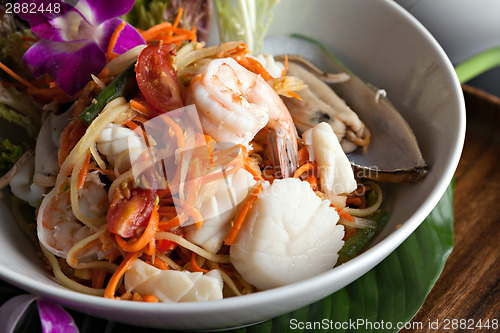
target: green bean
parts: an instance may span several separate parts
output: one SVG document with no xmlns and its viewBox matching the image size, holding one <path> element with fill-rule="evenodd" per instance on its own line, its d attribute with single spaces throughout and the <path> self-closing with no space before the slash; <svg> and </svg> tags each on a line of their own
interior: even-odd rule
<svg viewBox="0 0 500 333">
<path fill-rule="evenodd" d="M 390 217 L 388 213 L 384 210 L 379 210 L 366 218 L 376 222 L 376 229 L 357 229 L 355 234 L 351 236 L 346 240 L 344 245 L 339 252 L 339 257 L 337 265 L 343 263 L 356 256 L 365 246 L 382 228 L 386 224 Z"/>
<path fill-rule="evenodd" d="M 99 95 L 93 100 L 92 104 L 87 107 L 79 116 L 88 127 L 92 122 L 100 113 L 105 108 L 106 104 L 119 97 L 125 96 L 131 89 L 132 85 L 136 86 L 135 73 L 135 62 L 117 76 L 107 87 L 103 89 Z"/>
</svg>

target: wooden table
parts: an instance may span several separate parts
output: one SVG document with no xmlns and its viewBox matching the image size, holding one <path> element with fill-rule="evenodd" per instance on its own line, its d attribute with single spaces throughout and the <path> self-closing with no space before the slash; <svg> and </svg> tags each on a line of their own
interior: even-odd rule
<svg viewBox="0 0 500 333">
<path fill-rule="evenodd" d="M 467 113 L 467 126 L 464 150 L 455 175 L 456 185 L 454 206 L 455 218 L 454 230 L 455 242 L 454 249 L 447 262 L 442 274 L 427 298 L 421 309 L 413 319 L 414 323 L 425 323 L 422 329 L 403 330 L 402 332 L 429 332 L 428 323 L 438 321 L 439 331 L 445 331 L 447 322 L 450 331 L 486 332 L 500 331 L 500 325 L 496 330 L 491 326 L 493 319 L 500 321 L 500 147 L 500 99 L 464 85 Z M 490 329 L 476 327 L 480 320 L 483 324 L 489 319 Z"/>
</svg>

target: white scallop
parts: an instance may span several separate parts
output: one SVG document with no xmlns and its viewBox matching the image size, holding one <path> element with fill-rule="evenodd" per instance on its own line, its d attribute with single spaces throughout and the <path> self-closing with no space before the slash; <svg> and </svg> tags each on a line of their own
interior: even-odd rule
<svg viewBox="0 0 500 333">
<path fill-rule="evenodd" d="M 321 200 L 312 190 L 308 183 L 292 178 L 274 181 L 272 185 L 265 188 L 253 205 L 237 237 L 230 250 L 231 261 L 243 278 L 256 287 L 263 290 L 278 287 L 311 277 L 332 269 L 338 258 L 338 252 L 343 245 L 344 227 L 337 224 L 339 216 L 328 200 Z"/>
<path fill-rule="evenodd" d="M 304 142 L 308 151 L 310 160 L 318 162 L 321 189 L 331 201 L 336 196 L 350 193 L 356 189 L 357 185 L 351 165 L 338 140 L 331 126 L 325 121 L 302 133 Z"/>
<path fill-rule="evenodd" d="M 187 226 L 186 238 L 192 242 L 201 246 L 208 251 L 215 253 L 221 248 L 223 241 L 227 236 L 231 229 L 230 221 L 234 218 L 238 206 L 246 197 L 250 188 L 256 183 L 251 174 L 244 169 L 240 169 L 234 174 L 207 184 L 200 190 L 200 197 L 199 210 L 204 219 L 203 225 L 199 229 L 194 225 Z"/>
<path fill-rule="evenodd" d="M 165 303 L 205 301 L 222 299 L 222 293 L 223 283 L 220 273 L 216 270 L 212 270 L 204 274 L 200 272 L 179 271 L 171 270 L 160 270 L 140 260 L 135 260 L 126 272 L 124 277 L 125 291 L 136 292 L 142 296 L 151 295 L 157 296 L 160 301 Z"/>
</svg>

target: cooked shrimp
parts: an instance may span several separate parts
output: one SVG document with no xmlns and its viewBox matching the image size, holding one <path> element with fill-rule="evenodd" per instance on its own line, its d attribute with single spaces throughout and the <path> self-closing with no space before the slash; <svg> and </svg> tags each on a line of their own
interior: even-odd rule
<svg viewBox="0 0 500 333">
<path fill-rule="evenodd" d="M 288 177 L 292 175 L 297 166 L 297 133 L 289 112 L 277 93 L 265 81 L 262 77 L 247 70 L 231 58 L 212 60 L 193 80 L 188 91 L 187 104 L 195 104 L 197 109 L 204 132 L 209 135 L 217 141 L 238 144 L 247 145 L 261 129 L 266 128 L 268 132 L 268 140 L 274 165 L 281 170 L 283 177 Z"/>
<path fill-rule="evenodd" d="M 124 283 L 126 291 L 131 292 L 136 292 L 143 296 L 150 295 L 156 296 L 162 302 L 167 303 L 200 301 L 205 301 L 222 299 L 222 291 L 223 283 L 220 273 L 216 270 L 212 270 L 204 274 L 200 272 L 179 271 L 171 270 L 161 270 L 138 259 L 133 262 L 127 271 L 124 276 Z"/>
<path fill-rule="evenodd" d="M 230 249 L 231 262 L 244 279 L 259 289 L 268 289 L 299 281 L 314 276 L 332 269 L 338 258 L 338 252 L 343 245 L 344 227 L 337 224 L 339 216 L 335 209 L 330 206 L 330 201 L 320 199 L 311 188 L 309 184 L 298 179 L 290 178 L 275 181 L 264 189 L 254 203 L 245 220 L 243 225 Z"/>
<path fill-rule="evenodd" d="M 43 200 L 40 206 L 37 217 L 37 227 L 38 237 L 43 246 L 56 256 L 65 258 L 68 250 L 79 241 L 92 234 L 92 230 L 78 221 L 72 211 L 70 200 L 70 194 L 69 190 L 60 192 L 55 187 Z M 87 175 L 85 184 L 79 194 L 80 211 L 89 218 L 98 218 L 106 215 L 108 203 L 106 191 L 96 172 L 92 172 Z M 85 255 L 89 255 L 93 253 L 86 252 Z"/>
<path fill-rule="evenodd" d="M 325 193 L 328 199 L 338 207 L 342 209 L 345 204 L 346 195 L 357 189 L 357 185 L 351 165 L 339 142 L 339 141 L 332 128 L 328 123 L 322 122 L 302 134 L 303 139 L 309 154 L 309 160 L 318 162 L 319 175 L 321 191 Z"/>
</svg>

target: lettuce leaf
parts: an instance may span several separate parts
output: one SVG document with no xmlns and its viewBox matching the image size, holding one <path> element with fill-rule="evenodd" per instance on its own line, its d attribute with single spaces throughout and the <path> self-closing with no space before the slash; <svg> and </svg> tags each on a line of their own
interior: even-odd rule
<svg viewBox="0 0 500 333">
<path fill-rule="evenodd" d="M 142 30 L 146 30 L 165 21 L 174 22 L 178 14 L 180 8 L 182 7 L 183 13 L 179 23 L 179 27 L 190 30 L 194 27 L 196 27 L 198 41 L 207 41 L 210 30 L 210 26 L 212 15 L 212 0 L 154 0 L 150 1 L 144 0 L 136 0 L 135 4 L 131 11 L 122 17 L 125 20 L 134 26 Z"/>
<path fill-rule="evenodd" d="M 137 28 L 142 30 L 146 30 L 157 24 L 161 23 L 165 21 L 164 14 L 166 10 L 169 0 L 154 0 L 150 1 L 144 0 L 136 0 L 133 8 L 126 14 L 122 18 L 129 23 Z"/>
<path fill-rule="evenodd" d="M 221 42 L 236 41 L 243 40 L 249 48 L 254 54 L 258 54 L 262 52 L 263 40 L 268 30 L 272 20 L 273 15 L 272 10 L 280 0 L 215 0 L 218 18 L 219 35 Z"/>
<path fill-rule="evenodd" d="M 28 150 L 29 146 L 26 144 L 17 145 L 12 143 L 9 139 L 5 139 L 2 141 L 0 141 L 0 176 L 3 175 L 10 170 L 23 154 Z"/>
<path fill-rule="evenodd" d="M 8 67 L 21 76 L 27 78 L 32 78 L 31 74 L 25 67 L 22 62 L 22 58 L 26 50 L 24 37 L 33 38 L 34 36 L 28 25 L 26 25 L 17 15 L 5 14 L 0 15 L 0 60 Z M 2 71 L 0 71 L 0 78 L 5 81 L 13 81 L 12 78 Z"/>
<path fill-rule="evenodd" d="M 4 104 L 0 103 L 0 117 L 4 118 L 10 122 L 18 125 L 26 130 L 30 139 L 35 139 L 37 135 L 39 130 L 38 126 L 35 126 L 31 121 L 29 117 L 18 112 L 8 107 Z"/>
</svg>

